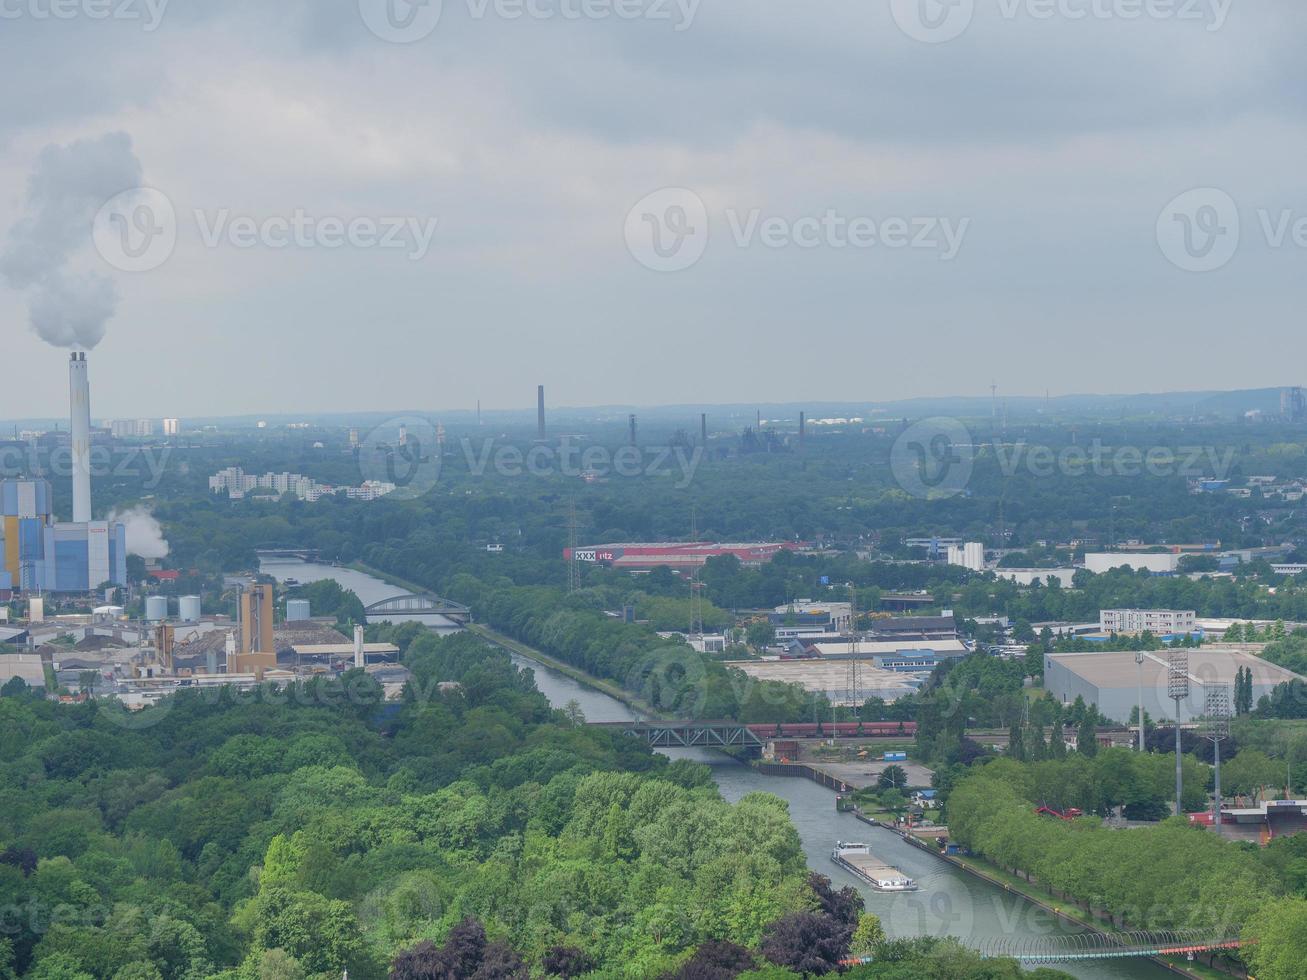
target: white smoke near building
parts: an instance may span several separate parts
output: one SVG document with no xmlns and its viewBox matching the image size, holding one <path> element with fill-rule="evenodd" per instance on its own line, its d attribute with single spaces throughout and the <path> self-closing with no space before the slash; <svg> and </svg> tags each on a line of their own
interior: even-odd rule
<svg viewBox="0 0 1307 980">
<path fill-rule="evenodd" d="M 93 140 L 80 140 L 64 146 L 50 145 L 41 152 L 28 182 L 24 214 L 11 229 L 0 257 L 0 278 L 13 289 L 29 291 L 30 322 L 34 331 L 47 342 L 58 347 L 93 348 L 100 342 L 119 302 L 116 284 L 98 272 L 75 268 L 91 253 L 93 220 L 103 205 L 120 192 L 142 185 L 142 169 L 128 134 L 117 131 Z"/>
<path fill-rule="evenodd" d="M 169 555 L 170 547 L 156 518 L 145 507 L 136 507 L 124 511 L 114 510 L 110 512 L 107 519 L 111 523 L 122 523 L 126 528 L 127 552 L 148 559 L 161 559 Z"/>
</svg>

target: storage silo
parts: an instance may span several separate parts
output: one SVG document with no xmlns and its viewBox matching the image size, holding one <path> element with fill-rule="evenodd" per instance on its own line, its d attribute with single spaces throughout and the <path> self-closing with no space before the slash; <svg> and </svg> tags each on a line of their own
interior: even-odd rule
<svg viewBox="0 0 1307 980">
<path fill-rule="evenodd" d="M 286 622 L 302 622 L 311 619 L 311 605 L 309 600 L 301 599 L 288 599 L 286 602 Z"/>
<path fill-rule="evenodd" d="M 202 605 L 200 596 L 182 596 L 179 601 L 179 620 L 185 623 L 194 623 L 200 620 L 202 612 Z"/>
<path fill-rule="evenodd" d="M 145 620 L 153 622 L 162 621 L 168 619 L 169 604 L 167 596 L 148 596 L 145 601 Z"/>
</svg>

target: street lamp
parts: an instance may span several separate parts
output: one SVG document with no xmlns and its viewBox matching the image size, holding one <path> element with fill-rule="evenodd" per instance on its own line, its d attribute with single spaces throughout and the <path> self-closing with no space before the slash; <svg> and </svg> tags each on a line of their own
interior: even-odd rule
<svg viewBox="0 0 1307 980">
<path fill-rule="evenodd" d="M 1188 650 L 1172 646 L 1169 653 L 1168 680 L 1168 697 L 1175 701 L 1175 763 L 1176 785 L 1175 816 L 1180 816 L 1182 812 L 1182 762 L 1180 716 L 1181 702 L 1187 699 L 1190 693 L 1188 667 Z"/>
<path fill-rule="evenodd" d="M 1215 770 L 1214 826 L 1219 833 L 1222 823 L 1221 803 L 1222 799 L 1220 775 L 1220 743 L 1229 736 L 1229 724 L 1231 711 L 1230 692 L 1228 685 L 1212 685 L 1206 687 L 1205 726 L 1205 737 L 1213 742 Z"/>
</svg>

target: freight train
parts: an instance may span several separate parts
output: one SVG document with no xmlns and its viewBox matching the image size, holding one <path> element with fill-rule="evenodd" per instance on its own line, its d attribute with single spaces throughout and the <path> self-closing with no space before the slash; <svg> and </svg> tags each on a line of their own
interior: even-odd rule
<svg viewBox="0 0 1307 980">
<path fill-rule="evenodd" d="M 746 727 L 761 740 L 783 738 L 801 739 L 820 738 L 830 738 L 915 736 L 918 724 L 913 721 L 886 721 L 882 722 L 850 722 L 828 723 L 785 723 L 751 724 Z"/>
</svg>

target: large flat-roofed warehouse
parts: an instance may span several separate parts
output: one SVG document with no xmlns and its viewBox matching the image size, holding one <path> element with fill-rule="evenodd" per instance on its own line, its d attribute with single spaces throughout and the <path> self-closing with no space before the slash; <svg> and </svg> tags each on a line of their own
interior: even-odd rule
<svg viewBox="0 0 1307 980">
<path fill-rule="evenodd" d="M 1175 702 L 1168 697 L 1169 653 L 1165 650 L 1143 654 L 1143 665 L 1137 665 L 1134 652 L 1100 652 L 1045 655 L 1045 689 L 1063 702 L 1073 702 L 1079 695 L 1088 703 L 1096 704 L 1107 718 L 1122 722 L 1127 721 L 1139 699 L 1139 685 L 1142 679 L 1144 709 L 1152 719 L 1175 718 Z M 1180 704 L 1180 722 L 1189 721 L 1204 715 L 1207 685 L 1226 685 L 1233 697 L 1235 673 L 1240 667 L 1251 670 L 1253 704 L 1278 685 L 1301 677 L 1293 672 L 1241 651 L 1215 648 L 1185 650 L 1188 656 L 1189 698 Z"/>
<path fill-rule="evenodd" d="M 859 705 L 869 698 L 879 698 L 890 703 L 915 692 L 917 687 L 900 673 L 878 667 L 871 660 L 860 661 L 856 679 L 859 688 L 851 700 L 848 695 L 850 660 L 772 660 L 764 661 L 728 661 L 725 666 L 738 668 L 754 680 L 801 684 L 808 692 L 825 693 L 833 704 L 844 706 Z"/>
</svg>

